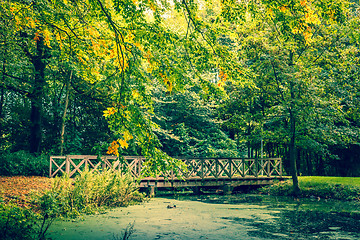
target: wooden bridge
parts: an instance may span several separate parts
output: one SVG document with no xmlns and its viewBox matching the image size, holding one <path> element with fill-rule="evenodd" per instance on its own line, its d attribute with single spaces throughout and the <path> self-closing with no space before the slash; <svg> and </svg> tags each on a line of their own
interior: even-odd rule
<svg viewBox="0 0 360 240">
<path fill-rule="evenodd" d="M 283 180 L 282 171 L 282 160 L 279 158 L 265 158 L 261 159 L 253 158 L 191 158 L 181 159 L 187 166 L 187 171 L 179 171 L 178 176 L 172 171 L 162 172 L 156 177 L 143 177 L 142 173 L 144 158 L 140 156 L 126 156 L 121 160 L 114 156 L 104 156 L 100 157 L 91 155 L 69 155 L 65 156 L 50 156 L 50 178 L 62 174 L 67 174 L 71 177 L 87 169 L 94 171 L 104 169 L 113 169 L 114 171 L 129 172 L 135 179 L 139 179 L 139 187 L 152 189 L 153 192 L 155 188 L 168 188 L 191 187 L 194 189 L 214 187 L 222 187 L 224 192 L 228 192 L 235 187 L 247 185 L 263 185 L 272 184 L 274 180 Z"/>
</svg>

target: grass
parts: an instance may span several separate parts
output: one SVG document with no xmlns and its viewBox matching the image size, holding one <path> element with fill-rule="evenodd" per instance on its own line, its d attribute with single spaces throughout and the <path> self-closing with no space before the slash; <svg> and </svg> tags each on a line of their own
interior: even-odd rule
<svg viewBox="0 0 360 240">
<path fill-rule="evenodd" d="M 314 176 L 300 176 L 299 178 L 299 182 L 301 186 L 309 186 L 317 184 L 339 184 L 349 186 L 360 187 L 360 177 L 334 177 Z"/>
<path fill-rule="evenodd" d="M 300 197 L 314 197 L 326 199 L 335 199 L 349 201 L 353 200 L 360 201 L 360 178 L 340 177 L 332 177 L 310 176 L 303 176 L 299 178 L 299 183 L 301 190 Z M 286 180 L 288 181 L 281 182 L 271 185 L 263 187 L 258 190 L 259 193 L 263 194 L 288 196 L 293 195 L 292 188 L 292 180 Z"/>
</svg>

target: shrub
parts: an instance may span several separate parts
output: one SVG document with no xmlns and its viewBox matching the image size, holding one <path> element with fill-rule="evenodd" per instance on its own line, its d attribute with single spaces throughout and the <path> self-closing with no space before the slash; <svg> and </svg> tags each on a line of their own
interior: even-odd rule
<svg viewBox="0 0 360 240">
<path fill-rule="evenodd" d="M 25 151 L 19 151 L 12 153 L 2 153 L 0 156 L 0 175 L 5 176 L 20 176 L 18 175 L 27 176 L 44 176 L 48 175 L 49 169 L 49 160 L 48 156 L 42 155 L 37 157 L 30 153 Z"/>
<path fill-rule="evenodd" d="M 10 239 L 14 240 L 19 239 L 36 239 L 37 233 L 35 229 L 36 219 L 35 214 L 31 210 L 18 207 L 14 205 L 10 204 L 0 203 L 0 239 Z"/>
<path fill-rule="evenodd" d="M 143 195 L 138 192 L 134 182 L 129 175 L 120 175 L 120 173 L 109 170 L 106 170 L 99 173 L 99 172 L 84 171 L 74 179 L 69 178 L 68 176 L 56 177 L 52 185 L 51 190 L 45 192 L 38 200 L 38 204 L 43 211 L 49 211 L 48 214 L 58 214 L 58 215 L 74 217 L 82 213 L 95 213 L 102 210 L 107 207 L 116 207 L 127 206 L 136 202 L 143 201 Z"/>
</svg>

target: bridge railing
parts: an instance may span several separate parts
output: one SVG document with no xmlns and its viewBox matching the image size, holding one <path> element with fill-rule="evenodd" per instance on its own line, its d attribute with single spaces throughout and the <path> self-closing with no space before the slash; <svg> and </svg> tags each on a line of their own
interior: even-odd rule
<svg viewBox="0 0 360 240">
<path fill-rule="evenodd" d="M 282 176 L 282 162 L 280 158 L 265 158 L 261 159 L 249 158 L 193 158 L 191 159 L 184 159 L 185 163 L 188 167 L 188 172 L 183 173 L 186 178 L 196 177 L 205 178 L 212 177 L 216 179 L 221 178 L 237 178 L 241 177 L 243 178 L 251 176 L 256 177 L 264 176 L 265 177 Z"/>
<path fill-rule="evenodd" d="M 161 173 L 156 178 L 175 179 L 179 177 L 179 176 L 185 179 L 196 178 L 204 179 L 209 178 L 219 179 L 224 178 L 230 179 L 234 178 L 257 177 L 282 177 L 282 162 L 281 158 L 264 158 L 260 159 L 254 158 L 188 158 L 184 159 L 180 159 L 187 165 L 187 171 L 179 171 L 177 176 L 174 171 L 168 171 L 165 173 Z M 141 156 L 123 156 L 124 160 L 120 161 L 116 156 L 105 156 L 99 157 L 95 155 L 69 155 L 65 156 L 50 156 L 50 169 L 49 176 L 54 177 L 61 174 L 67 174 L 71 177 L 87 169 L 93 171 L 105 169 L 111 169 L 122 172 L 130 172 L 133 177 L 137 178 L 141 177 L 143 164 L 145 158 Z"/>
</svg>

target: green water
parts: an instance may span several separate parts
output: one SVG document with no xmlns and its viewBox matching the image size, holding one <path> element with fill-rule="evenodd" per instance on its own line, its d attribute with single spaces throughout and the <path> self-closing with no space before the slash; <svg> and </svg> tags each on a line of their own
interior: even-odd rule
<svg viewBox="0 0 360 240">
<path fill-rule="evenodd" d="M 134 232 L 129 239 L 139 240 L 152 239 L 179 239 L 183 240 L 206 239 L 218 240 L 229 239 L 336 239 L 360 239 L 360 202 L 352 202 L 330 201 L 315 199 L 298 199 L 251 195 L 234 195 L 228 196 L 208 195 L 200 196 L 184 196 L 155 198 L 140 205 L 114 209 L 105 214 L 90 216 L 85 216 L 82 220 L 70 221 L 56 221 L 49 230 L 49 237 L 55 240 L 108 239 L 120 239 L 126 226 L 131 222 L 134 226 Z"/>
</svg>

